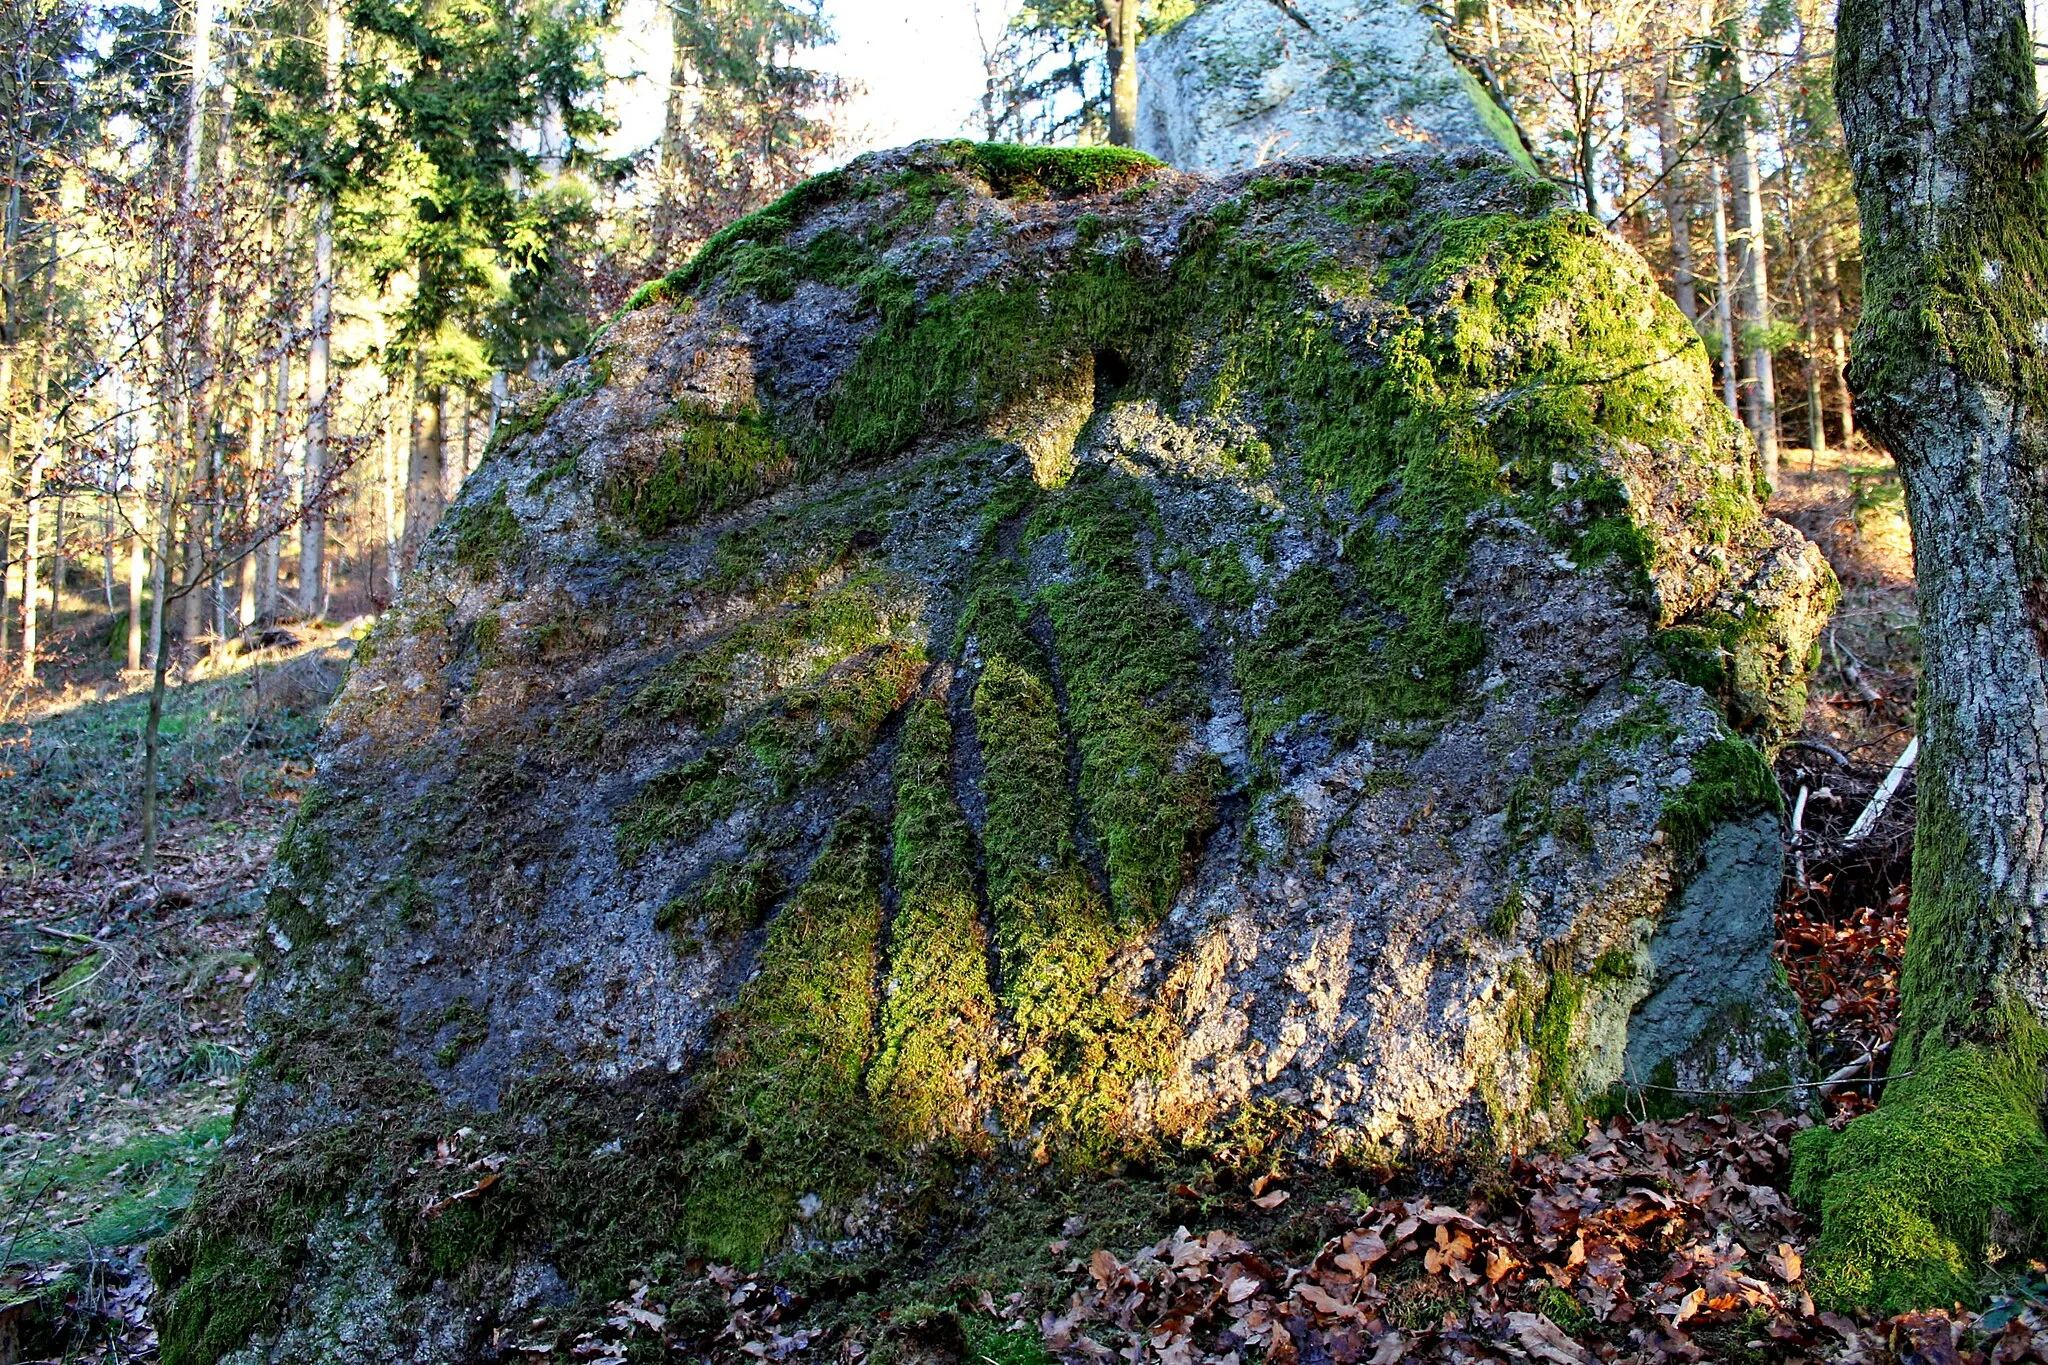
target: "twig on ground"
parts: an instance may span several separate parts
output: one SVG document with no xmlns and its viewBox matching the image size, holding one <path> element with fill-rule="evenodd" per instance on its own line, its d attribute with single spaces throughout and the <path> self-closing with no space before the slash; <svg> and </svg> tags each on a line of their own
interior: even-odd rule
<svg viewBox="0 0 2048 1365">
<path fill-rule="evenodd" d="M 1845 845 L 1857 843 L 1868 834 L 1882 816 L 1907 772 L 1917 759 L 1918 741 L 1916 734 L 1894 764 L 1864 810 L 1844 838 Z"/>
</svg>

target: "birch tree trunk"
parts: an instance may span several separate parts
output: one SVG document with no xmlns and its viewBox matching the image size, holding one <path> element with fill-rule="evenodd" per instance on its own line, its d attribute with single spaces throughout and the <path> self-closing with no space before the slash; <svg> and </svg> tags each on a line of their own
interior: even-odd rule
<svg viewBox="0 0 2048 1365">
<path fill-rule="evenodd" d="M 1994 1249 L 2020 1266 L 2042 1241 L 2048 1209 L 2048 1148 L 2040 1115 L 2048 1050 L 2048 411 L 2048 181 L 2044 183 L 2030 40 L 2022 0 L 1843 0 L 1839 22 L 1835 85 L 1862 222 L 1866 296 L 1849 375 L 1866 429 L 1898 459 L 1914 541 L 1923 641 L 1918 819 L 1900 1024 L 1882 1106 L 1835 1135 L 1820 1127 L 1798 1141 L 1794 1193 L 1822 1212 L 1822 1235 L 1809 1263 L 1817 1297 L 1903 1308 L 1971 1298 Z"/>
<path fill-rule="evenodd" d="M 1777 414 L 1773 359 L 1768 340 L 1771 318 L 1765 228 L 1755 131 L 1746 109 L 1739 105 L 1735 115 L 1737 124 L 1731 139 L 1731 178 L 1735 185 L 1744 336 L 1754 381 L 1748 397 L 1749 423 L 1758 448 L 1765 483 L 1776 486 L 1778 466 Z"/>
<path fill-rule="evenodd" d="M 1660 198 L 1670 230 L 1673 265 L 1674 298 L 1688 321 L 1698 325 L 1699 309 L 1690 231 L 1690 201 L 1679 178 L 1680 156 L 1680 137 L 1670 92 L 1670 63 L 1659 67 L 1655 75 L 1654 98 L 1662 181 Z"/>
<path fill-rule="evenodd" d="M 1723 402 L 1732 414 L 1740 415 L 1737 380 L 1737 356 L 1733 309 L 1733 287 L 1728 249 L 1728 228 L 1724 180 L 1721 166 L 1716 162 L 1712 169 L 1714 237 L 1717 279 L 1716 316 L 1719 326 L 1721 344 L 1720 365 Z"/>
<path fill-rule="evenodd" d="M 325 506 L 331 382 L 330 355 L 334 285 L 333 219 L 334 189 L 322 185 L 316 213 L 307 392 L 307 412 L 300 535 L 300 612 L 308 621 L 324 617 L 328 603 Z M 345 34 L 339 0 L 326 0 L 324 7 L 324 64 L 327 108 L 332 111 L 338 103 Z"/>
</svg>

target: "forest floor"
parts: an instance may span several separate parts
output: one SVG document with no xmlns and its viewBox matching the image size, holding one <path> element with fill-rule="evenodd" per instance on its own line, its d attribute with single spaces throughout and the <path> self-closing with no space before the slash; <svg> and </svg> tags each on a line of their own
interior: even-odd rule
<svg viewBox="0 0 2048 1365">
<path fill-rule="evenodd" d="M 714 1268 L 689 1292 L 642 1286 L 569 1354 L 596 1361 L 716 1354 L 736 1359 L 1075 1362 L 1216 1360 L 1222 1365 L 1394 1365 L 1395 1361 L 1790 1360 L 1955 1363 L 2048 1360 L 2048 1287 L 2038 1267 L 2018 1267 L 1988 1289 L 1986 1309 L 1882 1321 L 1816 1313 L 1800 1282 L 1810 1229 L 1786 1201 L 1788 1138 L 1809 1117 L 1720 1115 L 1590 1125 L 1582 1143 L 1480 1171 L 1395 1175 L 1377 1190 L 1344 1190 L 1273 1160 L 1214 1172 L 1172 1196 L 1192 1211 L 1186 1232 L 1143 1246 L 1080 1209 L 1051 1228 L 1030 1272 L 1002 1284 L 965 1279 L 932 1285 L 927 1310 L 820 1338 L 804 1289 Z M 244 1013 L 269 851 L 307 776 L 319 709 L 341 678 L 351 631 L 298 629 L 261 650 L 199 662 L 172 689 L 165 721 L 166 822 L 157 873 L 142 870 L 130 813 L 146 684 L 107 664 L 113 620 L 100 615 L 66 631 L 42 689 L 0 699 L 0 1362 L 29 1358 L 154 1361 L 142 1247 L 176 1217 L 226 1132 L 249 1039 Z M 1851 846 L 1843 838 L 1909 739 L 1918 655 L 1910 551 L 1891 467 L 1876 456 L 1787 452 L 1777 511 L 1822 545 L 1844 586 L 1799 739 L 1777 761 L 1789 808 L 1799 813 L 1780 918 L 1780 952 L 1812 1027 L 1826 1121 L 1840 1123 L 1873 1103 L 1894 1028 L 1913 808 L 1910 773 L 1871 832 Z"/>
<path fill-rule="evenodd" d="M 139 745 L 148 703 L 149 677 L 120 672 L 111 653 L 122 619 L 77 603 L 79 620 L 55 634 L 37 689 L 0 693 L 0 1361 L 61 1350 L 60 1359 L 143 1360 L 153 1356 L 142 1248 L 178 1215 L 228 1130 L 239 1070 L 250 1049 L 243 1000 L 257 973 L 252 947 L 271 847 L 307 776 L 320 712 L 343 676 L 351 632 L 330 628 L 270 632 L 263 648 L 201 660 L 173 672 L 162 724 L 163 823 L 155 873 L 143 869 L 135 822 Z"/>
</svg>

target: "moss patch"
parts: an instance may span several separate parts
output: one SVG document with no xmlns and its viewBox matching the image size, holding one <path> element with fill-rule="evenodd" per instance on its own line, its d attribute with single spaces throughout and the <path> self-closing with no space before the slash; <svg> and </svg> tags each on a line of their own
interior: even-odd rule
<svg viewBox="0 0 2048 1365">
<path fill-rule="evenodd" d="M 1010 1103 L 1009 1126 L 1016 1132 L 1044 1125 L 1044 1152 L 1057 1151 L 1084 1159 L 1104 1153 L 1122 1129 L 1135 1081 L 1164 1067 L 1165 1052 L 1157 1018 L 1143 1018 L 1135 1001 L 1106 975 L 1111 956 L 1125 939 L 1086 877 L 1071 832 L 1073 804 L 1067 778 L 1066 745 L 1045 663 L 1011 617 L 1005 633 L 1000 601 L 979 612 L 985 663 L 971 703 L 984 758 L 988 816 L 984 834 L 988 887 L 1001 966 L 1002 1001 L 1019 1036 L 1021 1087 Z"/>
<path fill-rule="evenodd" d="M 1201 642 L 1187 616 L 1163 591 L 1147 586 L 1136 548 L 1151 512 L 1148 492 L 1133 479 L 1110 477 L 1088 481 L 1049 503 L 1031 522 L 1033 535 L 1065 531 L 1067 555 L 1080 569 L 1071 582 L 1055 584 L 1040 596 L 1048 611 L 1079 764 L 1079 790 L 1093 835 L 1102 848 L 1113 910 L 1124 928 L 1148 927 L 1165 917 L 1212 821 L 1214 764 L 1206 755 L 1189 763 L 1181 757 L 1209 712 L 1200 681 Z"/>
<path fill-rule="evenodd" d="M 1695 855 L 1717 824 L 1759 810 L 1776 810 L 1782 807 L 1782 794 L 1763 754 L 1745 739 L 1732 737 L 1711 741 L 1700 748 L 1691 758 L 1692 782 L 1665 795 L 1660 826 L 1671 840 L 1677 857 L 1682 861 Z"/>
<path fill-rule="evenodd" d="M 680 717 L 704 728 L 722 722 L 733 705 L 736 685 L 756 678 L 770 691 L 807 683 L 852 655 L 890 636 L 894 606 L 879 575 L 862 575 L 780 613 L 747 620 L 710 645 L 662 669 L 633 699 L 632 709 L 669 717 Z"/>
<path fill-rule="evenodd" d="M 1795 1200 L 1821 1215 L 1822 1232 L 1810 1260 L 1813 1291 L 1823 1303 L 1896 1312 L 1976 1300 L 1995 1212 L 2035 1236 L 2048 1218 L 2048 1150 L 2039 1113 L 2042 1063 L 2048 1058 L 2036 1026 L 2030 1046 L 2003 1050 L 1963 1044 L 1921 1058 L 1913 1075 L 1889 1083 L 1882 1106 L 1836 1133 L 1823 1126 L 1809 1129 L 1795 1139 Z"/>
<path fill-rule="evenodd" d="M 685 1229 L 691 1242 L 716 1258 L 754 1262 L 793 1216 L 801 1194 L 840 1198 L 866 1186 L 879 1141 L 862 1082 L 877 1023 L 876 971 L 882 924 L 883 834 L 872 814 L 858 807 L 840 820 L 814 864 L 807 880 L 772 926 L 754 978 L 740 994 L 714 1059 L 715 1077 L 709 1108 L 715 1133 L 724 1146 L 686 1193 Z"/>
<path fill-rule="evenodd" d="M 1061 147 L 992 143 L 954 143 L 948 148 L 960 157 L 962 167 L 985 181 L 998 198 L 1020 198 L 1102 193 L 1131 186 L 1165 168 L 1161 162 L 1133 149 L 1109 146 Z"/>
<path fill-rule="evenodd" d="M 942 701 L 927 699 L 911 707 L 896 757 L 892 870 L 899 901 L 888 935 L 889 964 L 877 1054 L 867 1082 L 892 1137 L 905 1145 L 947 1139 L 975 1149 L 987 1145 L 980 1118 L 996 1075 L 994 999 L 988 977 L 988 946 L 975 889 L 976 848 L 954 795 L 949 758 L 953 734 Z"/>
<path fill-rule="evenodd" d="M 788 481 L 795 474 L 795 462 L 757 409 L 724 416 L 686 406 L 667 430 L 667 442 L 650 469 L 614 473 L 602 492 L 608 509 L 644 536 L 657 536 L 670 528 L 741 507 Z"/>
<path fill-rule="evenodd" d="M 499 488 L 489 498 L 470 501 L 458 507 L 449 516 L 449 533 L 454 561 L 481 578 L 508 567 L 516 561 L 524 539 L 518 520 L 507 504 L 504 490 Z"/>
</svg>

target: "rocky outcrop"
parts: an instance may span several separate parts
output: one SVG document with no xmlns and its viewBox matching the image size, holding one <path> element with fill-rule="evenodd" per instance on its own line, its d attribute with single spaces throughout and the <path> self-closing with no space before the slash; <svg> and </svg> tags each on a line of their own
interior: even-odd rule
<svg viewBox="0 0 2048 1365">
<path fill-rule="evenodd" d="M 1644 1083 L 1660 1098 L 1797 1083 L 1802 1050 L 1769 957 L 1777 792 L 1759 748 L 1798 711 L 1803 667 L 1834 590 L 1818 551 L 1759 510 L 1753 451 L 1713 394 L 1698 340 L 1631 250 L 1491 154 L 1294 163 L 1211 181 L 1126 153 L 929 144 L 861 159 L 719 235 L 686 270 L 645 290 L 581 360 L 507 422 L 331 708 L 316 782 L 277 852 L 254 1062 L 233 1139 L 182 1228 L 157 1250 L 165 1360 L 486 1359 L 659 1267 L 814 1251 L 868 1265 L 989 1208 L 988 1172 L 1101 1167 L 1278 1142 L 1306 1157 L 1368 1160 L 1532 1140 Z"/>
<path fill-rule="evenodd" d="M 1138 146 L 1178 168 L 1216 174 L 1290 158 L 1370 155 L 1476 146 L 1527 156 L 1510 118 L 1480 83 L 1448 54 L 1436 26 L 1409 0 L 1212 0 L 1175 27 L 1143 44 L 1140 53 Z"/>
</svg>

